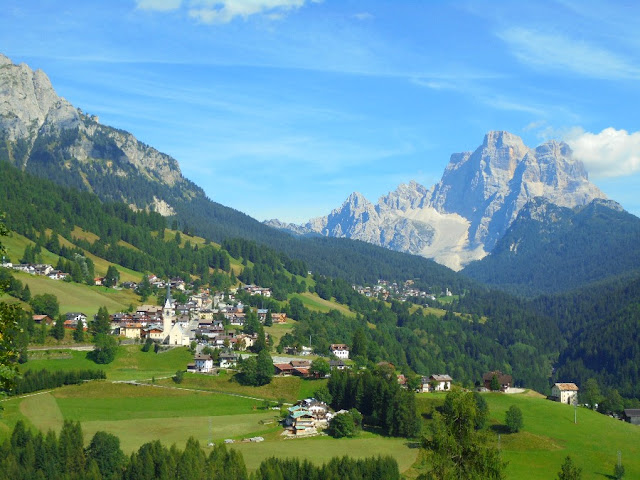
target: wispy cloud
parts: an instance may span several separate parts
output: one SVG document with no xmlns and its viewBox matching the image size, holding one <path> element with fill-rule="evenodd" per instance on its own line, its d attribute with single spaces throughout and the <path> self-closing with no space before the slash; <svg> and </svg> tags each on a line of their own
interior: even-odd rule
<svg viewBox="0 0 640 480">
<path fill-rule="evenodd" d="M 354 18 L 358 20 L 363 21 L 371 20 L 375 18 L 374 15 L 368 12 L 361 12 L 353 15 Z"/>
<path fill-rule="evenodd" d="M 145 10 L 162 11 L 170 11 L 178 9 L 181 6 L 182 0 L 136 0 L 137 8 Z"/>
<path fill-rule="evenodd" d="M 619 130 L 609 127 L 596 134 L 584 131 L 581 127 L 575 127 L 563 135 L 563 139 L 570 145 L 574 152 L 575 157 L 581 160 L 593 176 L 598 178 L 628 176 L 640 172 L 640 131 L 630 133 L 623 129 Z"/>
<path fill-rule="evenodd" d="M 640 68 L 624 57 L 606 49 L 589 43 L 585 41 L 576 40 L 560 34 L 542 32 L 530 29 L 516 27 L 508 29 L 499 33 L 498 37 L 507 43 L 518 60 L 527 65 L 534 68 L 544 68 L 567 71 L 588 77 L 610 79 L 633 79 L 640 78 Z"/>
<path fill-rule="evenodd" d="M 194 0 L 190 3 L 189 16 L 203 23 L 210 24 L 215 24 L 228 23 L 238 17 L 246 20 L 250 16 L 258 14 L 264 14 L 271 19 L 280 19 L 286 12 L 303 7 L 307 0 Z"/>
</svg>

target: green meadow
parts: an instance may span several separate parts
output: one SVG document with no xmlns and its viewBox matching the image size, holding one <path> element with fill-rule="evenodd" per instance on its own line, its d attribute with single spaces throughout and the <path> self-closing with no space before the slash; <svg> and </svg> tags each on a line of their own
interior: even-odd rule
<svg viewBox="0 0 640 480">
<path fill-rule="evenodd" d="M 292 403 L 300 399 L 313 396 L 313 392 L 327 383 L 327 379 L 308 380 L 293 376 L 281 377 L 274 377 L 271 383 L 258 387 L 244 386 L 235 381 L 232 374 L 223 371 L 218 376 L 211 376 L 195 374 L 186 374 L 180 386 L 186 388 L 197 390 L 235 394 L 276 401 L 282 399 L 286 402 Z M 161 385 L 170 386 L 173 380 L 164 379 L 156 382 Z"/>
<path fill-rule="evenodd" d="M 334 301 L 330 301 L 322 299 L 316 294 L 307 292 L 300 294 L 290 294 L 288 299 L 297 298 L 302 302 L 304 306 L 311 310 L 326 313 L 332 310 L 336 310 L 345 315 L 355 317 L 356 314 L 346 307 Z"/>
<path fill-rule="evenodd" d="M 86 351 L 80 351 L 59 349 L 51 350 L 47 353 L 40 351 L 29 353 L 33 358 L 21 366 L 21 370 L 30 369 L 38 370 L 45 368 L 51 370 L 91 369 L 103 369 L 107 375 L 107 379 L 116 381 L 127 380 L 149 380 L 154 377 L 159 378 L 174 375 L 177 370 L 184 370 L 193 357 L 187 348 L 175 348 L 157 354 L 152 351 L 142 353 L 140 344 L 120 346 L 114 361 L 107 365 L 98 365 L 88 359 Z"/>
<path fill-rule="evenodd" d="M 14 276 L 24 284 L 28 284 L 32 295 L 50 293 L 56 296 L 60 305 L 60 312 L 83 312 L 91 319 L 101 306 L 105 306 L 109 312 L 124 311 L 132 304 L 138 304 L 139 298 L 133 291 L 125 289 L 120 290 L 104 287 L 89 287 L 81 284 L 52 280 L 46 277 L 33 275 L 22 272 L 13 272 Z"/>
<path fill-rule="evenodd" d="M 612 474 L 619 450 L 622 455 L 622 460 L 626 470 L 626 478 L 640 478 L 640 427 L 629 424 L 584 408 L 577 408 L 577 423 L 574 423 L 574 407 L 551 401 L 534 392 L 510 395 L 494 393 L 483 394 L 490 408 L 489 428 L 494 442 L 501 449 L 503 461 L 509 462 L 506 469 L 508 479 L 525 479 L 538 480 L 555 478 L 566 456 L 570 455 L 576 464 L 582 468 L 582 479 L 605 479 Z M 506 411 L 512 405 L 516 405 L 523 411 L 524 429 L 514 434 L 505 433 L 503 428 Z M 444 400 L 444 395 L 418 394 L 418 403 L 421 410 L 427 412 Z"/>
<path fill-rule="evenodd" d="M 358 438 L 337 440 L 326 436 L 304 439 L 284 440 L 277 422 L 278 411 L 262 409 L 263 399 L 293 401 L 310 395 L 327 380 L 304 380 L 297 377 L 275 377 L 271 384 L 261 387 L 247 387 L 234 382 L 232 373 L 224 372 L 217 376 L 188 374 L 178 386 L 169 377 L 193 359 L 187 348 L 173 349 L 164 353 L 141 352 L 139 344 L 121 347 L 115 362 L 104 367 L 108 380 L 89 382 L 3 401 L 4 412 L 0 422 L 0 441 L 7 437 L 16 421 L 22 419 L 35 428 L 59 430 L 65 419 L 80 420 L 87 443 L 96 431 L 102 430 L 119 435 L 124 450 L 129 453 L 148 441 L 159 439 L 166 444 L 183 446 L 189 436 L 195 436 L 203 445 L 229 438 L 237 440 L 258 435 L 266 439 L 261 443 L 235 443 L 233 447 L 241 451 L 250 470 L 255 469 L 262 460 L 271 456 L 299 456 L 320 464 L 333 456 L 346 454 L 356 457 L 384 454 L 394 455 L 407 478 L 414 478 L 425 471 L 425 457 L 414 441 L 384 437 L 371 432 L 363 432 Z M 620 450 L 628 478 L 640 478 L 640 428 L 582 408 L 578 409 L 575 424 L 573 407 L 549 401 L 533 391 L 520 394 L 484 394 L 490 409 L 488 428 L 492 442 L 501 449 L 508 479 L 554 479 L 565 457 L 569 454 L 583 471 L 583 479 L 604 479 L 611 475 Z M 86 352 L 58 349 L 47 352 L 32 352 L 32 358 L 22 368 L 62 370 L 99 367 L 86 358 Z M 431 412 L 445 400 L 443 394 L 418 394 L 418 410 L 423 414 L 425 433 L 428 428 Z M 506 410 L 512 405 L 520 406 L 524 417 L 524 429 L 516 434 L 507 434 L 503 426 Z M 120 380 L 146 380 L 145 386 L 111 382 Z"/>
</svg>

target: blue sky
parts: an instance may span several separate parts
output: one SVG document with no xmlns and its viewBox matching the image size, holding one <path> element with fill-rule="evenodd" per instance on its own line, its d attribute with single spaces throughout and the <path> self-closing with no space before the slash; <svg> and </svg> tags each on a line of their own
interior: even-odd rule
<svg viewBox="0 0 640 480">
<path fill-rule="evenodd" d="M 353 191 L 359 191 L 372 201 L 412 179 L 430 187 L 439 180 L 451 153 L 476 149 L 488 130 L 506 130 L 521 136 L 532 148 L 549 138 L 566 139 L 586 164 L 593 182 L 632 213 L 640 216 L 640 81 L 640 7 L 633 2 L 545 1 L 497 1 L 206 0 L 48 1 L 4 0 L 0 26 L 0 51 L 12 59 L 46 71 L 58 93 L 84 111 L 99 116 L 102 123 L 130 131 L 141 140 L 178 159 L 184 175 L 202 187 L 210 198 L 259 218 L 301 222 L 334 209 Z"/>
</svg>

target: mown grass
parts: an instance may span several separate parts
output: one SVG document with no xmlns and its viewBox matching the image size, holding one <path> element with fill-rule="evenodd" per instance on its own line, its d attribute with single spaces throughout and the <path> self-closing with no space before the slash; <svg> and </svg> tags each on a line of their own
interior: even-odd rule
<svg viewBox="0 0 640 480">
<path fill-rule="evenodd" d="M 533 480 L 555 478 L 566 456 L 570 455 L 583 472 L 582 480 L 607 478 L 612 472 L 617 459 L 617 451 L 621 452 L 627 478 L 640 478 L 640 428 L 635 426 L 583 408 L 577 410 L 578 423 L 574 425 L 574 407 L 547 400 L 539 395 L 523 394 L 511 395 L 488 393 L 483 395 L 489 405 L 490 413 L 489 430 L 495 445 L 500 447 L 503 460 L 508 462 L 506 470 L 508 479 L 529 479 Z M 514 434 L 505 433 L 503 428 L 506 412 L 511 405 L 516 405 L 523 411 L 524 427 L 521 432 Z M 428 416 L 435 406 L 442 403 L 445 395 L 419 394 L 418 399 L 419 409 Z"/>
<path fill-rule="evenodd" d="M 27 273 L 14 271 L 14 276 L 24 284 L 28 284 L 32 295 L 50 293 L 56 296 L 60 304 L 61 313 L 76 311 L 85 313 L 91 319 L 101 306 L 105 306 L 109 312 L 113 312 L 126 310 L 130 304 L 138 304 L 138 297 L 130 290 L 117 290 L 104 287 L 92 287 L 74 283 L 52 280 L 46 277 L 27 274 Z"/>
<path fill-rule="evenodd" d="M 34 242 L 15 232 L 11 232 L 10 234 L 2 239 L 2 245 L 6 248 L 7 256 L 13 263 L 19 263 L 19 261 L 23 256 L 27 245 L 35 246 Z M 43 248 L 40 255 L 42 262 L 51 264 L 55 266 L 59 257 L 51 252 Z"/>
<path fill-rule="evenodd" d="M 333 301 L 324 300 L 317 295 L 309 292 L 307 292 L 300 294 L 290 294 L 288 299 L 297 298 L 310 310 L 326 313 L 332 310 L 336 310 L 348 316 L 355 317 L 355 313 L 345 306 Z"/>
<path fill-rule="evenodd" d="M 98 431 L 105 431 L 118 436 L 121 440 L 121 449 L 128 454 L 138 449 L 142 444 L 159 439 L 167 446 L 175 444 L 180 448 L 184 448 L 187 438 L 193 435 L 204 447 L 212 440 L 217 443 L 229 438 L 238 439 L 253 436 L 265 428 L 260 422 L 273 420 L 273 412 L 267 411 L 261 411 L 251 414 L 220 416 L 185 416 L 170 418 L 155 418 L 113 421 L 88 421 L 82 422 L 85 443 L 89 442 L 93 435 Z"/>
<path fill-rule="evenodd" d="M 222 372 L 216 376 L 208 376 L 196 374 L 186 374 L 181 387 L 217 392 L 224 392 L 277 401 L 282 398 L 287 402 L 292 403 L 300 399 L 312 396 L 315 390 L 326 384 L 327 380 L 307 380 L 292 376 L 286 377 L 274 377 L 270 384 L 258 387 L 242 385 L 236 381 L 231 373 Z M 171 379 L 165 379 L 157 382 L 162 385 L 170 385 Z"/>
<path fill-rule="evenodd" d="M 274 323 L 272 326 L 264 328 L 266 333 L 273 338 L 273 344 L 278 345 L 282 336 L 287 333 L 291 333 L 293 327 L 296 322 L 287 318 L 287 323 Z"/>
<path fill-rule="evenodd" d="M 51 393 L 42 393 L 36 395 L 30 396 L 24 399 L 19 406 L 21 413 L 34 425 L 40 430 L 44 432 L 50 430 L 59 431 L 62 427 L 64 421 L 64 417 L 55 399 Z"/>
<path fill-rule="evenodd" d="M 52 392 L 64 417 L 81 421 L 115 421 L 141 419 L 167 419 L 200 416 L 221 416 L 256 413 L 261 401 L 234 396 L 151 386 L 137 386 L 100 381 L 77 386 L 68 386 Z"/>
<path fill-rule="evenodd" d="M 88 352 L 82 351 L 66 350 L 63 358 L 56 354 L 48 355 L 38 352 L 36 360 L 35 358 L 20 366 L 21 370 L 30 369 L 46 369 L 55 371 L 77 369 L 103 369 L 106 373 L 108 380 L 141 380 L 171 376 L 178 370 L 184 370 L 193 357 L 187 348 L 174 348 L 168 351 L 156 354 L 152 350 L 148 352 L 141 352 L 141 345 L 121 345 L 115 359 L 112 363 L 105 365 L 98 365 L 86 357 Z M 56 349 L 52 352 L 57 352 L 62 349 Z"/>
<path fill-rule="evenodd" d="M 397 459 L 401 473 L 406 470 L 415 462 L 419 450 L 412 447 L 411 443 L 405 439 L 384 437 L 364 432 L 359 437 L 353 438 L 336 439 L 326 436 L 303 439 L 295 439 L 284 441 L 266 441 L 261 443 L 239 444 L 234 444 L 233 447 L 242 453 L 248 470 L 255 470 L 263 460 L 273 456 L 278 457 L 294 457 L 302 459 L 307 459 L 318 465 L 325 463 L 334 457 L 342 457 L 346 455 L 355 458 L 364 458 L 379 455 L 390 455 Z"/>
</svg>

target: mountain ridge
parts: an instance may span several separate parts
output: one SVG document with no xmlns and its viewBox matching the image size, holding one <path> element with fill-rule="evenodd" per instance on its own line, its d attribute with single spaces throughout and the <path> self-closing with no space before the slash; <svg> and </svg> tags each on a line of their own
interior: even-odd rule
<svg viewBox="0 0 640 480">
<path fill-rule="evenodd" d="M 371 245 L 345 239 L 297 239 L 282 231 L 269 227 L 241 212 L 211 200 L 199 186 L 182 176 L 177 160 L 139 141 L 131 134 L 120 129 L 100 124 L 97 117 L 87 115 L 56 94 L 46 74 L 33 70 L 25 64 L 14 65 L 8 57 L 1 56 L 0 64 L 0 161 L 5 161 L 31 174 L 49 179 L 60 185 L 94 193 L 105 202 L 123 202 L 138 210 L 155 211 L 171 218 L 180 230 L 198 234 L 216 242 L 231 238 L 240 238 L 257 242 L 304 261 L 317 273 L 343 277 L 356 283 L 375 282 L 381 277 L 400 282 L 410 278 L 421 278 L 426 282 L 451 285 L 467 284 L 468 280 L 429 260 L 407 256 Z"/>
<path fill-rule="evenodd" d="M 598 188 L 589 182 L 587 173 L 581 161 L 573 157 L 570 147 L 565 143 L 551 140 L 533 149 L 526 146 L 520 137 L 505 131 L 491 131 L 486 134 L 482 143 L 474 152 L 453 153 L 441 179 L 430 190 L 414 181 L 399 185 L 397 189 L 381 197 L 375 205 L 360 195 L 358 203 L 367 207 L 366 218 L 353 202 L 353 194 L 338 208 L 325 217 L 318 217 L 302 225 L 283 224 L 278 221 L 267 221 L 270 226 L 286 229 L 299 235 L 314 233 L 329 236 L 355 238 L 378 245 L 431 258 L 458 271 L 471 261 L 481 259 L 490 252 L 517 216 L 522 207 L 532 198 L 542 196 L 561 206 L 573 207 L 587 204 L 595 198 L 607 198 Z"/>
</svg>

